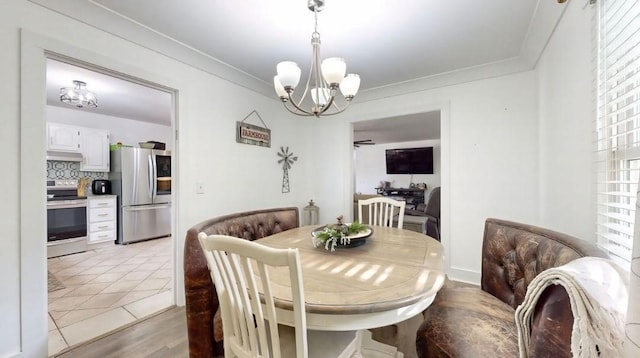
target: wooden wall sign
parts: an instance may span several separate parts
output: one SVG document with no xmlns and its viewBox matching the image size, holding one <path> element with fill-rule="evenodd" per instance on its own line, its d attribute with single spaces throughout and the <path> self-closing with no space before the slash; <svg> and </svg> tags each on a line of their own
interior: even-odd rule
<svg viewBox="0 0 640 358">
<path fill-rule="evenodd" d="M 269 147 L 271 146 L 271 132 L 255 109 L 250 114 L 245 117 L 242 121 L 236 122 L 236 142 L 241 143 Z M 245 122 L 254 112 L 264 127 L 247 123 Z"/>
</svg>

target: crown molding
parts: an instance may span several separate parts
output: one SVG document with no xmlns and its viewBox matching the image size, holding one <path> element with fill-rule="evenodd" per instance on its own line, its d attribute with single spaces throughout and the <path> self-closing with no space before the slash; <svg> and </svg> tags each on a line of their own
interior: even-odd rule
<svg viewBox="0 0 640 358">
<path fill-rule="evenodd" d="M 27 0 L 30 2 L 80 22 L 86 25 L 108 33 L 114 36 L 165 56 L 245 88 L 275 99 L 272 85 L 265 82 L 211 56 L 143 25 L 109 10 L 89 0 L 68 0 L 62 1 L 40 0 Z"/>
<path fill-rule="evenodd" d="M 90 0 L 67 0 L 63 1 L 41 0 L 27 0 L 33 3 L 135 44 L 235 84 L 277 101 L 271 84 L 240 70 L 209 55 L 110 10 Z M 502 76 L 534 69 L 538 61 L 563 14 L 568 5 L 546 0 L 538 0 L 535 12 L 530 22 L 526 36 L 518 56 L 500 61 L 414 79 L 385 86 L 363 90 L 358 95 L 356 101 L 360 103 L 410 93 Z"/>
<path fill-rule="evenodd" d="M 538 62 L 566 9 L 567 4 L 560 4 L 546 0 L 538 0 L 535 12 L 530 22 L 526 36 L 518 56 L 500 61 L 485 64 L 420 78 L 361 91 L 354 102 L 360 103 L 390 97 L 427 90 L 449 86 L 528 71 L 535 69 Z"/>
</svg>

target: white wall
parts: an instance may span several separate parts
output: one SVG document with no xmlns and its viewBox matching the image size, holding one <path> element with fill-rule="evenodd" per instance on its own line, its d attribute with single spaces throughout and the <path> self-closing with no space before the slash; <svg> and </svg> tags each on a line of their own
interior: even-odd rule
<svg viewBox="0 0 640 358">
<path fill-rule="evenodd" d="M 176 203 L 174 207 L 176 290 L 178 304 L 182 303 L 182 251 L 184 235 L 188 227 L 208 217 L 236 211 L 279 206 L 305 206 L 312 190 L 307 177 L 309 155 L 305 139 L 308 123 L 286 113 L 278 102 L 145 48 L 50 11 L 24 0 L 5 0 L 0 3 L 0 44 L 4 51 L 0 59 L 0 95 L 3 99 L 0 114 L 2 121 L 0 140 L 5 156 L 2 186 L 16 189 L 5 191 L 2 197 L 0 235 L 2 242 L 0 253 L 0 315 L 3 321 L 0 330 L 0 356 L 44 357 L 47 349 L 46 250 L 44 238 L 46 229 L 44 176 L 45 172 L 45 49 L 172 88 L 177 91 L 178 139 L 175 143 Z M 235 143 L 235 122 L 241 120 L 255 108 L 272 131 L 272 149 Z M 289 146 L 300 158 L 290 171 L 291 193 L 281 194 L 282 171 L 276 153 L 280 146 Z M 206 194 L 195 195 L 196 181 L 204 181 Z"/>
<path fill-rule="evenodd" d="M 173 137 L 171 127 L 135 120 L 93 113 L 74 109 L 48 105 L 46 108 L 46 121 L 92 128 L 105 129 L 110 131 L 110 143 L 114 143 L 121 142 L 128 145 L 138 146 L 138 142 L 144 142 L 152 140 L 166 143 L 166 150 L 173 150 Z"/>
<path fill-rule="evenodd" d="M 542 225 L 595 243 L 595 203 L 592 172 L 592 136 L 594 112 L 592 102 L 592 89 L 594 85 L 594 68 L 591 64 L 592 52 L 591 42 L 592 36 L 591 21 L 595 6 L 584 6 L 583 2 L 570 1 L 564 15 L 537 66 L 540 128 L 540 216 Z"/>
<path fill-rule="evenodd" d="M 427 188 L 425 201 L 430 190 L 440 185 L 441 179 L 441 155 L 440 140 L 426 140 L 420 141 L 378 144 L 366 146 L 361 146 L 355 149 L 355 192 L 366 194 L 376 194 L 375 188 L 379 186 L 381 181 L 390 181 L 392 187 L 401 188 L 408 188 L 411 183 L 427 183 Z M 385 153 L 386 149 L 405 148 L 413 148 L 416 147 L 433 147 L 434 174 L 386 174 L 386 160 Z"/>
<path fill-rule="evenodd" d="M 442 240 L 447 256 L 450 277 L 479 283 L 481 262 L 481 246 L 484 222 L 489 216 L 536 224 L 538 220 L 538 131 L 536 77 L 533 71 L 523 73 L 366 102 L 356 102 L 339 118 L 314 123 L 312 142 L 318 150 L 314 155 L 318 175 L 314 182 L 314 191 L 326 196 L 321 206 L 321 221 L 349 212 L 354 190 L 352 157 L 344 154 L 350 152 L 352 137 L 350 130 L 351 122 L 438 110 L 442 110 L 441 135 Z M 328 136 L 334 138 L 331 146 L 322 140 Z"/>
</svg>

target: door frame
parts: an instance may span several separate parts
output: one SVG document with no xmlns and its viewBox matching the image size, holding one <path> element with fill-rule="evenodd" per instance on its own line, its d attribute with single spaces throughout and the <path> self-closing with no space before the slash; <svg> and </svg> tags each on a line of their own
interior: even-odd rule
<svg viewBox="0 0 640 358">
<path fill-rule="evenodd" d="M 440 132 L 441 208 L 441 215 L 440 219 L 441 235 L 440 240 L 446 252 L 450 252 L 451 246 L 451 182 L 451 103 L 445 99 L 438 101 L 426 101 L 412 104 L 408 106 L 400 100 L 391 105 L 387 103 L 374 104 L 360 113 L 350 113 L 348 141 L 351 152 L 349 162 L 350 179 L 349 191 L 345 194 L 352 199 L 355 192 L 355 165 L 353 149 L 354 131 L 354 123 L 372 120 L 393 120 L 393 117 L 440 111 Z M 445 270 L 448 275 L 452 272 L 450 255 L 445 255 Z"/>
<path fill-rule="evenodd" d="M 166 74 L 150 71 L 121 62 L 115 55 L 103 55 L 24 29 L 20 29 L 20 183 L 20 221 L 19 228 L 20 256 L 20 314 L 21 354 L 25 356 L 48 356 L 47 340 L 48 334 L 47 314 L 48 309 L 46 241 L 41 239 L 46 237 L 46 192 L 44 182 L 46 175 L 46 126 L 45 115 L 46 101 L 40 102 L 36 99 L 45 100 L 46 66 L 46 58 L 64 59 L 68 62 L 92 69 L 171 93 L 172 102 L 172 139 L 173 143 L 172 168 L 173 186 L 172 195 L 174 199 L 178 196 L 179 178 L 178 168 L 180 148 L 177 136 L 179 125 L 179 95 L 180 81 L 166 77 Z M 179 208 L 177 200 L 173 200 L 171 216 L 173 244 L 172 250 L 173 292 L 174 303 L 181 304 L 177 286 L 181 281 L 178 274 L 179 262 L 176 233 Z"/>
</svg>

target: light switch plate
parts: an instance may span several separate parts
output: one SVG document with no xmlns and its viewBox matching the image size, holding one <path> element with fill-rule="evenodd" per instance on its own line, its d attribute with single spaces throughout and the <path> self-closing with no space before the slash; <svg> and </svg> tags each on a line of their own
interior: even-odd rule
<svg viewBox="0 0 640 358">
<path fill-rule="evenodd" d="M 196 194 L 203 194 L 205 193 L 204 184 L 203 182 L 196 182 Z"/>
</svg>

